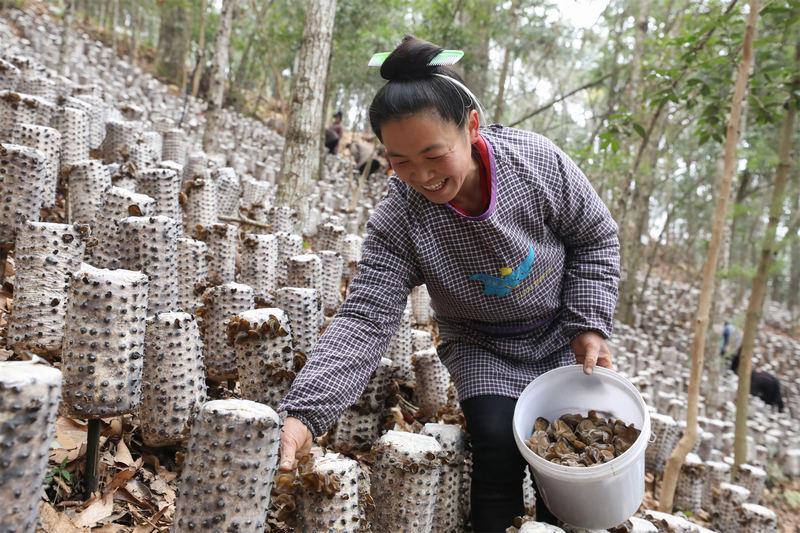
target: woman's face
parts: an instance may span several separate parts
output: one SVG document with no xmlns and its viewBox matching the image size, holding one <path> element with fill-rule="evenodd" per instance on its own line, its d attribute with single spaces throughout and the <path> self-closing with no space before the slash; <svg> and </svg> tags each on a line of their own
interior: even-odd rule
<svg viewBox="0 0 800 533">
<path fill-rule="evenodd" d="M 477 164 L 472 157 L 471 145 L 478 139 L 478 114 L 474 110 L 470 112 L 467 127 L 461 128 L 452 123 L 444 121 L 435 110 L 430 109 L 404 118 L 390 120 L 381 125 L 381 132 L 389 161 L 398 177 L 432 202 L 439 204 L 451 202 L 458 194 L 467 179 L 477 173 Z"/>
</svg>

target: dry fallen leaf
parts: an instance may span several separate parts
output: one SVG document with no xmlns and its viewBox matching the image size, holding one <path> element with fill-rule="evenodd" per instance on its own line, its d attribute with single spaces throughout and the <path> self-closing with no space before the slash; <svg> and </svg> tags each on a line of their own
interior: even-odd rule
<svg viewBox="0 0 800 533">
<path fill-rule="evenodd" d="M 113 524 L 106 524 L 99 528 L 93 528 L 91 533 L 127 533 L 131 531 L 131 528 L 121 525 L 111 523 Z"/>
<path fill-rule="evenodd" d="M 150 489 L 155 492 L 163 496 L 167 503 L 172 504 L 175 500 L 176 496 L 175 492 L 168 484 L 164 479 L 159 476 L 155 476 L 157 477 L 150 484 Z"/>
<path fill-rule="evenodd" d="M 159 466 L 157 469 L 157 474 L 164 479 L 168 483 L 175 480 L 177 477 L 177 472 L 170 471 L 163 467 Z"/>
<path fill-rule="evenodd" d="M 113 495 L 110 494 L 96 500 L 80 513 L 76 515 L 74 521 L 80 527 L 89 527 L 93 526 L 102 520 L 111 516 L 114 512 Z"/>
<path fill-rule="evenodd" d="M 112 479 L 106 486 L 104 490 L 104 494 L 111 494 L 119 488 L 125 486 L 130 479 L 135 475 L 138 468 L 134 465 L 133 467 L 129 467 L 116 473 Z"/>
<path fill-rule="evenodd" d="M 46 502 L 41 504 L 40 509 L 40 528 L 46 533 L 82 533 L 87 530 L 78 526 L 74 521 L 63 512 L 59 512 Z"/>
<path fill-rule="evenodd" d="M 86 424 L 82 424 L 71 418 L 63 416 L 59 416 L 56 422 L 56 440 L 60 445 L 60 447 L 70 449 L 77 447 L 81 443 L 86 442 L 87 428 Z"/>
<path fill-rule="evenodd" d="M 135 463 L 128 448 L 123 439 L 120 440 L 117 446 L 116 454 L 114 458 L 115 462 L 122 464 L 128 467 L 132 466 Z"/>
</svg>

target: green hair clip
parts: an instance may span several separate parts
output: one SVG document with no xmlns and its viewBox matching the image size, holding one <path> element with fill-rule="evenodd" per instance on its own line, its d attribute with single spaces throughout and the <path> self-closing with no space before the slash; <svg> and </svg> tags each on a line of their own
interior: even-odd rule
<svg viewBox="0 0 800 533">
<path fill-rule="evenodd" d="M 437 66 L 452 65 L 456 63 L 464 56 L 464 52 L 460 50 L 444 50 L 429 61 L 428 66 Z M 382 65 L 384 61 L 388 58 L 391 52 L 381 52 L 373 55 L 368 64 L 371 67 L 378 67 Z"/>
</svg>

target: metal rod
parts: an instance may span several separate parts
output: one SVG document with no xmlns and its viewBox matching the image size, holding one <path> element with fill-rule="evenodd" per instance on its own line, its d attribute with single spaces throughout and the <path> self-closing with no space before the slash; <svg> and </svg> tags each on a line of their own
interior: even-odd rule
<svg viewBox="0 0 800 533">
<path fill-rule="evenodd" d="M 6 265 L 6 261 L 8 253 L 7 249 L 0 244 L 0 288 L 4 282 L 4 278 Z"/>
<path fill-rule="evenodd" d="M 89 499 L 97 488 L 98 480 L 99 439 L 101 419 L 88 419 L 87 445 L 86 458 L 84 474 L 85 499 Z"/>
</svg>

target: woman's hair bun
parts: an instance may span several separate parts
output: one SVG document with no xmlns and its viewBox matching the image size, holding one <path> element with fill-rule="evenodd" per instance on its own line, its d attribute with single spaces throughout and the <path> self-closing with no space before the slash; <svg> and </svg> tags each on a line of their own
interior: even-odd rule
<svg viewBox="0 0 800 533">
<path fill-rule="evenodd" d="M 440 67 L 427 65 L 431 60 L 443 50 L 443 48 L 429 42 L 407 34 L 401 42 L 386 59 L 381 66 L 380 73 L 383 78 L 390 81 L 401 80 L 411 80 L 429 77 L 434 73 L 438 71 Z"/>
</svg>

